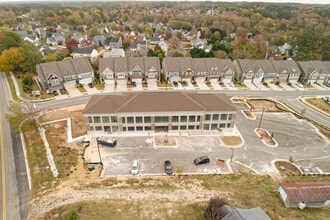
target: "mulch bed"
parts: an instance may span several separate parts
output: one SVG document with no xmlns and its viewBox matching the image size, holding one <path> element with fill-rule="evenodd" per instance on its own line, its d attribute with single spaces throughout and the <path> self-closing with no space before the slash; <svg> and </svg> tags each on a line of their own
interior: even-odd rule
<svg viewBox="0 0 330 220">
<path fill-rule="evenodd" d="M 261 129 L 257 129 L 257 133 L 259 134 L 260 138 L 264 140 L 268 145 L 274 145 L 276 144 L 272 138 L 266 131 Z"/>
<path fill-rule="evenodd" d="M 299 169 L 298 171 L 297 167 L 290 163 L 285 161 L 276 161 L 275 164 L 276 168 L 280 171 L 281 174 L 300 174 Z"/>
</svg>

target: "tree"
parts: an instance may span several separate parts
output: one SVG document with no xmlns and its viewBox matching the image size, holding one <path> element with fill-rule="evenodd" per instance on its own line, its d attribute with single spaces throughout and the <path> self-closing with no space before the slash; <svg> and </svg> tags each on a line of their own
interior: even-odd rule
<svg viewBox="0 0 330 220">
<path fill-rule="evenodd" d="M 19 131 L 23 129 L 27 126 L 31 126 L 35 128 L 37 130 L 38 126 L 38 122 L 36 116 L 36 112 L 34 107 L 33 104 L 29 103 L 13 102 L 11 102 L 8 107 L 8 114 L 5 115 L 6 119 L 10 122 L 11 128 L 16 131 Z"/>
<path fill-rule="evenodd" d="M 44 60 L 44 59 L 41 53 L 37 47 L 33 44 L 29 42 L 25 41 L 21 43 L 21 49 L 24 59 L 20 64 L 20 66 L 24 72 L 25 71 L 36 72 L 36 65 L 43 62 Z"/>
<path fill-rule="evenodd" d="M 45 56 L 45 60 L 46 62 L 50 62 L 57 61 L 57 58 L 55 54 L 51 53 L 50 53 Z"/>
<path fill-rule="evenodd" d="M 212 197 L 209 202 L 207 207 L 204 211 L 204 220 L 219 220 L 223 218 L 225 214 L 225 213 L 222 212 L 221 207 L 225 205 L 226 203 L 224 199 L 219 197 Z"/>
<path fill-rule="evenodd" d="M 0 54 L 3 51 L 12 47 L 19 47 L 21 42 L 23 41 L 21 37 L 17 34 L 13 32 L 5 31 L 1 31 L 0 34 Z"/>
<path fill-rule="evenodd" d="M 20 48 L 12 47 L 14 48 L 7 49 L 3 51 L 0 57 L 0 70 L 4 72 L 14 71 L 19 69 L 19 67 L 20 63 L 24 61 L 24 56 L 23 56 Z"/>
<path fill-rule="evenodd" d="M 67 48 L 70 52 L 70 54 L 73 50 L 73 49 L 78 47 L 78 43 L 77 40 L 73 39 L 68 39 L 66 42 L 66 46 Z"/>
</svg>

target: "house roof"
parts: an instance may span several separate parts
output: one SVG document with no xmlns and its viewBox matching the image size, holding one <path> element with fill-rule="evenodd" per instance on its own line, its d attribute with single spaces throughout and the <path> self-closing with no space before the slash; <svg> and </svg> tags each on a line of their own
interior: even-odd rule
<svg viewBox="0 0 330 220">
<path fill-rule="evenodd" d="M 197 111 L 201 112 L 210 111 L 237 111 L 237 109 L 225 94 L 204 93 L 190 92 L 138 92 L 136 93 L 124 93 L 120 95 L 96 95 L 91 97 L 83 112 L 85 114 L 96 114 L 119 113 L 142 112 L 186 112 Z"/>
<path fill-rule="evenodd" d="M 238 209 L 240 208 L 234 209 L 227 205 L 225 205 L 220 208 L 223 215 L 221 219 L 224 220 L 270 220 L 270 217 L 259 207 L 252 208 L 248 209 Z"/>
<path fill-rule="evenodd" d="M 77 47 L 73 49 L 73 53 L 82 54 L 89 54 L 89 55 L 93 52 L 93 48 L 77 48 Z"/>
<path fill-rule="evenodd" d="M 101 73 L 107 68 L 111 69 L 114 72 L 129 72 L 133 70 L 135 66 L 139 66 L 144 72 L 147 72 L 153 68 L 160 72 L 160 65 L 158 57 L 113 57 L 109 58 L 100 58 L 99 61 L 99 72 Z"/>
<path fill-rule="evenodd" d="M 300 76 L 301 72 L 301 71 L 296 62 L 292 60 L 285 60 L 283 61 L 288 70 L 290 74 L 299 74 Z"/>
<path fill-rule="evenodd" d="M 315 70 L 315 69 L 310 61 L 299 61 L 298 64 L 300 65 L 302 72 L 308 75 L 313 73 Z"/>
<path fill-rule="evenodd" d="M 328 72 L 326 68 L 323 64 L 325 63 L 321 61 L 311 61 L 312 66 L 321 74 L 324 74 Z"/>
<path fill-rule="evenodd" d="M 230 68 L 233 70 L 233 66 L 231 60 L 229 59 L 206 58 L 202 58 L 180 57 L 165 57 L 163 61 L 163 68 L 165 72 L 183 72 L 189 69 L 190 69 L 195 72 L 207 72 L 214 71 L 222 73 L 226 71 Z"/>
<path fill-rule="evenodd" d="M 283 188 L 285 191 L 290 202 L 304 202 L 323 201 L 330 200 L 330 182 L 295 182 L 291 183 L 280 183 L 279 186 Z"/>
<path fill-rule="evenodd" d="M 43 81 L 47 79 L 50 74 L 54 74 L 58 76 L 63 78 L 65 76 L 74 75 L 93 71 L 92 67 L 87 58 L 76 58 L 78 59 L 74 59 L 62 61 L 43 63 L 37 65 L 36 68 L 39 77 L 41 81 Z"/>
</svg>

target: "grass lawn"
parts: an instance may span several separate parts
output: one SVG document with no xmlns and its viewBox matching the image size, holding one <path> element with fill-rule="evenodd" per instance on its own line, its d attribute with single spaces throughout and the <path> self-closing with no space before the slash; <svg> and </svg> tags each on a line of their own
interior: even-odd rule
<svg viewBox="0 0 330 220">
<path fill-rule="evenodd" d="M 248 174 L 242 175 L 213 175 L 191 176 L 182 176 L 179 178 L 172 178 L 172 181 L 179 181 L 183 185 L 188 185 L 192 183 L 200 183 L 205 190 L 220 190 L 226 195 L 225 198 L 227 204 L 235 208 L 245 208 L 260 207 L 269 215 L 271 219 L 328 219 L 330 208 L 305 208 L 303 211 L 296 208 L 286 208 L 281 200 L 278 191 L 277 193 L 278 182 L 267 176 L 261 176 Z M 107 219 L 110 215 L 112 219 L 202 219 L 204 210 L 207 205 L 207 201 L 202 202 L 194 201 L 184 201 L 174 202 L 158 199 L 156 199 L 152 198 L 141 200 L 126 200 L 114 199 L 86 201 L 63 206 L 51 212 L 52 216 L 58 216 L 52 219 L 69 219 L 70 215 L 75 215 L 80 219 Z M 144 180 L 136 181 L 128 180 L 126 181 L 135 183 L 128 186 L 132 191 L 143 188 L 147 193 L 149 188 L 143 186 L 153 178 L 147 178 Z M 290 181 L 304 181 L 304 179 L 308 181 L 329 181 L 329 177 L 304 177 L 295 175 L 290 177 Z M 164 193 L 172 191 L 173 187 L 164 187 L 161 180 L 157 180 L 157 185 L 153 185 L 153 189 L 158 189 Z M 117 183 L 115 179 L 108 180 Z M 49 212 L 45 217 L 50 216 Z"/>
<path fill-rule="evenodd" d="M 305 98 L 306 102 L 312 105 L 318 109 L 319 109 L 329 114 L 330 114 L 330 104 L 329 104 L 326 102 L 321 98 Z"/>
</svg>

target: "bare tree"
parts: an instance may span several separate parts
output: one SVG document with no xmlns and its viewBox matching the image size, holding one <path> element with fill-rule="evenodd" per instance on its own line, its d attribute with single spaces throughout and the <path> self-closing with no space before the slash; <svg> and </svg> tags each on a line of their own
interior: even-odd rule
<svg viewBox="0 0 330 220">
<path fill-rule="evenodd" d="M 6 118 L 10 123 L 12 129 L 16 131 L 20 131 L 25 126 L 31 126 L 35 128 L 37 131 L 38 125 L 38 121 L 36 115 L 36 109 L 33 104 L 26 102 L 11 102 L 8 107 L 8 113 L 6 114 Z"/>
<path fill-rule="evenodd" d="M 216 197 L 212 197 L 209 202 L 207 207 L 204 211 L 204 220 L 219 220 L 224 217 L 224 213 L 222 213 L 221 207 L 226 204 L 225 200 L 224 198 Z"/>
</svg>

